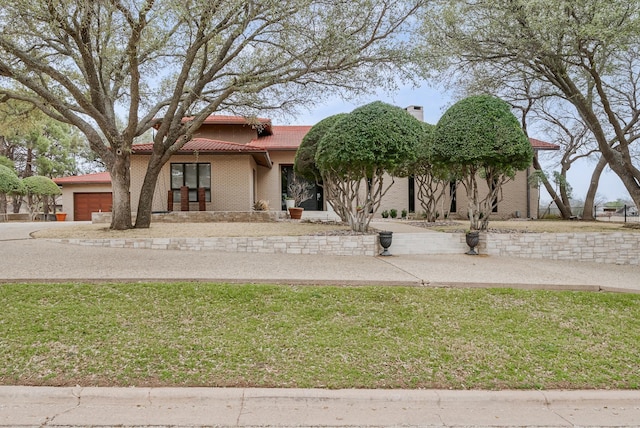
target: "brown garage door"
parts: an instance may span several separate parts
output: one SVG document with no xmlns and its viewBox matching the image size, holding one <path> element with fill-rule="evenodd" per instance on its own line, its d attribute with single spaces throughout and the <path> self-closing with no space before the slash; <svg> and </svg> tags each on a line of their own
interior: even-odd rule
<svg viewBox="0 0 640 428">
<path fill-rule="evenodd" d="M 110 212 L 112 207 L 112 192 L 106 192 L 102 193 L 74 193 L 74 221 L 91 221 L 91 212 Z"/>
</svg>

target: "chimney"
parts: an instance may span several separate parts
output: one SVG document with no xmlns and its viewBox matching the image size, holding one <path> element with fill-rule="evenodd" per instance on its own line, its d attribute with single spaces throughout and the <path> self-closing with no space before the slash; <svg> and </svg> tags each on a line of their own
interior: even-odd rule
<svg viewBox="0 0 640 428">
<path fill-rule="evenodd" d="M 418 120 L 422 122 L 424 121 L 423 108 L 422 106 L 408 106 L 406 109 L 407 112 L 413 116 Z"/>
</svg>

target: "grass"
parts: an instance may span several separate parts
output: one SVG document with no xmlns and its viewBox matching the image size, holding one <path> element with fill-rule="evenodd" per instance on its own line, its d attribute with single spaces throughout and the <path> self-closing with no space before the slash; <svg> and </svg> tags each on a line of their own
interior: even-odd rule
<svg viewBox="0 0 640 428">
<path fill-rule="evenodd" d="M 474 388 L 493 389 L 612 388 L 640 388 L 640 295 L 568 292 L 384 287 L 301 287 L 191 283 L 168 284 L 9 284 L 0 286 L 0 384 L 111 386 L 220 386 L 345 388 Z"/>
</svg>

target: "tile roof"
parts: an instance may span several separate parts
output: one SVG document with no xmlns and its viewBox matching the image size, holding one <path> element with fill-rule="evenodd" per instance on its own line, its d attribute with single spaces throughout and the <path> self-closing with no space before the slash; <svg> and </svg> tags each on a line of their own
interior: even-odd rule
<svg viewBox="0 0 640 428">
<path fill-rule="evenodd" d="M 111 177 L 109 172 L 99 172 L 101 173 L 96 173 L 78 176 L 71 176 L 55 178 L 52 180 L 57 184 L 61 185 L 68 184 L 111 184 Z"/>
<path fill-rule="evenodd" d="M 259 165 L 270 167 L 273 165 L 266 149 L 255 145 L 243 144 L 200 138 L 195 138 L 186 143 L 182 148 L 175 152 L 175 154 L 190 154 L 195 152 L 204 153 L 222 153 L 227 154 L 242 153 L 251 154 Z M 151 154 L 153 147 L 153 143 L 147 143 L 143 144 L 137 144 L 132 146 L 132 154 Z"/>
<path fill-rule="evenodd" d="M 248 118 L 241 116 L 212 115 L 206 118 L 203 124 L 252 124 L 257 123 L 261 124 L 270 125 L 271 123 L 271 119 L 265 118 Z M 192 119 L 191 117 L 187 117 L 182 119 L 183 122 L 186 122 Z"/>
<path fill-rule="evenodd" d="M 272 135 L 264 136 L 258 138 L 251 141 L 249 145 L 256 147 L 261 147 L 270 150 L 296 150 L 299 146 L 304 136 L 308 133 L 312 126 L 272 126 Z"/>
<path fill-rule="evenodd" d="M 261 135 L 270 135 L 272 131 L 271 119 L 265 118 L 250 118 L 241 116 L 211 115 L 204 120 L 203 125 L 249 125 L 257 129 L 258 133 Z M 183 123 L 193 119 L 190 117 L 184 117 L 182 120 Z"/>
<path fill-rule="evenodd" d="M 532 146 L 535 150 L 559 150 L 561 146 L 554 144 L 550 143 L 536 139 L 532 138 L 528 138 Z"/>
<path fill-rule="evenodd" d="M 188 142 L 180 149 L 175 153 L 178 154 L 191 153 L 197 151 L 202 153 L 235 152 L 245 152 L 250 153 L 263 152 L 267 151 L 262 147 L 252 145 L 229 142 L 219 140 L 215 140 L 203 138 L 194 138 Z M 132 146 L 132 152 L 136 154 L 150 154 L 153 149 L 153 143 L 146 143 L 142 144 L 136 144 Z"/>
</svg>

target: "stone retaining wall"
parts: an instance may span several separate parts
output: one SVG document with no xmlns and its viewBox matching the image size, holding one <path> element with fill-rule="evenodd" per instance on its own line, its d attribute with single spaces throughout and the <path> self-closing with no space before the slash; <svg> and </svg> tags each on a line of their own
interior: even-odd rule
<svg viewBox="0 0 640 428">
<path fill-rule="evenodd" d="M 579 261 L 614 264 L 640 265 L 640 257 L 638 253 L 640 246 L 640 233 L 607 233 L 587 232 L 585 233 L 482 233 L 478 250 L 480 254 L 525 258 Z M 99 239 L 56 239 L 52 241 L 79 245 L 124 248 L 161 249 L 189 250 L 194 251 L 202 250 L 232 252 L 335 255 L 356 256 L 376 256 L 380 251 L 377 235 L 341 236 L 236 237 L 198 238 Z M 400 257 L 405 254 L 434 254 L 455 253 L 463 254 L 468 248 L 464 242 L 464 234 L 457 234 L 459 241 L 454 247 L 454 251 L 445 251 L 448 247 L 439 240 L 428 238 L 434 235 L 420 235 L 426 248 L 417 248 L 413 245 L 410 252 L 404 252 L 400 250 L 401 239 L 396 239 L 397 252 L 394 252 L 394 243 L 390 248 L 391 253 Z M 394 234 L 394 239 L 409 234 Z"/>
<path fill-rule="evenodd" d="M 286 212 L 274 211 L 251 211 L 247 212 L 241 211 L 174 211 L 163 213 L 152 213 L 152 222 L 175 223 L 198 222 L 272 222 L 286 216 Z M 110 223 L 112 212 L 97 212 L 92 214 L 92 223 Z M 132 221 L 135 221 L 136 213 L 132 213 Z"/>
<path fill-rule="evenodd" d="M 52 241 L 70 244 L 101 247 L 176 250 L 238 252 L 278 254 L 304 254 L 354 256 L 374 256 L 378 250 L 378 242 L 377 235 L 359 235 L 355 236 L 295 236 L 273 237 L 231 237 L 209 238 L 156 238 L 134 239 L 56 239 Z"/>
<path fill-rule="evenodd" d="M 579 233 L 516 233 L 506 234 L 492 233 L 482 234 L 479 249 L 482 254 L 526 258 L 583 261 L 600 263 L 640 265 L 640 258 L 638 252 L 640 245 L 640 233 L 623 233 L 617 232 L 609 233 L 587 232 Z"/>
</svg>

